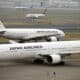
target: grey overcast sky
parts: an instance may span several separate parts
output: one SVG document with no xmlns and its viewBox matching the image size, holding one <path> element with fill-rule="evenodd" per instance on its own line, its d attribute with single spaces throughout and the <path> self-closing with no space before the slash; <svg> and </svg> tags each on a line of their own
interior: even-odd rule
<svg viewBox="0 0 80 80">
<path fill-rule="evenodd" d="M 49 0 L 0 0 L 0 1 L 49 1 Z M 64 0 L 64 1 L 79 1 L 80 2 L 80 0 Z M 55 1 L 56 1 L 56 0 Z M 61 1 L 61 0 L 60 0 Z M 63 0 L 62 0 L 63 1 Z"/>
</svg>

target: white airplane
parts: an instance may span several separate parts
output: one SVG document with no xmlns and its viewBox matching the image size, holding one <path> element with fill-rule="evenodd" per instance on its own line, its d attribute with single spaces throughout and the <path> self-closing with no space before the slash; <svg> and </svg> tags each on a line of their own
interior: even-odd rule
<svg viewBox="0 0 80 80">
<path fill-rule="evenodd" d="M 80 41 L 60 41 L 58 42 L 39 42 L 35 43 L 37 42 L 29 43 L 25 43 L 11 44 L 1 44 L 0 47 L 0 61 L 18 60 L 27 59 L 25 60 L 30 59 L 34 60 L 32 61 L 36 61 L 40 60 L 48 64 L 58 64 L 62 62 L 63 62 L 63 58 L 65 58 L 65 56 L 68 56 L 72 54 L 80 53 Z"/>
<path fill-rule="evenodd" d="M 47 11 L 47 9 L 45 9 L 43 13 L 38 13 L 26 14 L 26 18 L 30 18 L 37 19 L 45 16 Z"/>
<path fill-rule="evenodd" d="M 36 41 L 44 39 L 45 40 L 50 40 L 55 41 L 62 37 L 64 37 L 64 35 L 65 35 L 63 31 L 58 29 L 29 29 L 17 28 L 13 29 L 15 28 L 8 28 L 6 29 L 1 21 L 0 22 L 0 36 L 3 37 L 10 39 L 17 39 L 21 41 L 19 42 L 23 42 L 32 40 Z"/>
</svg>

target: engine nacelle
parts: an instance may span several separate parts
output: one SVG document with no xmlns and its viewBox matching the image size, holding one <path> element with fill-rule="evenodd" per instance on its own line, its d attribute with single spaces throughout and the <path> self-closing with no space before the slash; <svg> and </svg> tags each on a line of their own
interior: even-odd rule
<svg viewBox="0 0 80 80">
<path fill-rule="evenodd" d="M 61 62 L 61 56 L 59 55 L 51 55 L 47 57 L 47 62 L 50 64 L 57 64 Z"/>
<path fill-rule="evenodd" d="M 57 37 L 49 37 L 48 36 L 47 41 L 57 41 Z"/>
</svg>

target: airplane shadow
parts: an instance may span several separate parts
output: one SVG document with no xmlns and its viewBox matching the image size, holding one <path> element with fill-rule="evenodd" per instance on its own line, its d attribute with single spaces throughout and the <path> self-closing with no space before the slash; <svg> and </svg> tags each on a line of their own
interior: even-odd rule
<svg viewBox="0 0 80 80">
<path fill-rule="evenodd" d="M 74 62 L 70 63 L 72 62 L 68 63 L 67 62 L 63 64 L 55 64 L 51 65 L 53 64 L 40 63 L 35 63 L 30 61 L 26 61 L 22 60 L 24 61 L 18 61 L 6 62 L 0 62 L 0 68 L 7 67 L 12 67 L 16 66 L 14 67 L 23 66 L 34 66 L 47 67 L 80 67 L 80 62 L 76 63 L 77 62 Z"/>
</svg>

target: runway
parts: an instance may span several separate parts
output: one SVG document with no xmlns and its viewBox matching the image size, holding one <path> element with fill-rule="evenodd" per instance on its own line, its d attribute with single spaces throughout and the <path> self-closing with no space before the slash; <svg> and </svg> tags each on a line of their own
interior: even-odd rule
<svg viewBox="0 0 80 80">
<path fill-rule="evenodd" d="M 6 27 L 9 28 L 18 28 L 16 27 L 21 28 L 55 28 L 60 29 L 66 31 L 70 31 L 68 32 L 73 31 L 77 30 L 75 31 L 80 31 L 80 10 L 69 10 L 59 9 L 61 10 L 57 9 L 51 9 L 53 10 L 49 9 L 48 8 L 47 13 L 45 17 L 40 19 L 29 19 L 25 17 L 27 15 L 25 14 L 34 13 L 41 13 L 45 10 L 43 9 L 22 9 L 8 8 L 0 8 L 0 20 L 2 20 Z"/>
<path fill-rule="evenodd" d="M 80 80 L 80 61 L 75 62 L 77 61 L 70 61 L 72 62 L 67 61 L 65 65 L 53 65 L 39 64 L 35 64 L 30 62 L 20 63 L 8 62 L 4 63 L 0 63 L 0 80 Z M 55 76 L 54 74 L 55 71 Z"/>
</svg>

